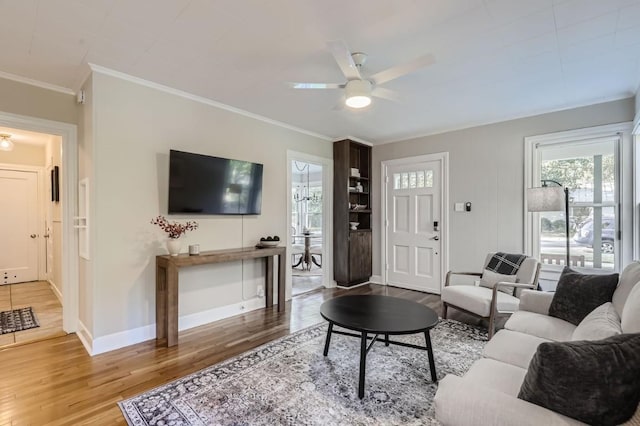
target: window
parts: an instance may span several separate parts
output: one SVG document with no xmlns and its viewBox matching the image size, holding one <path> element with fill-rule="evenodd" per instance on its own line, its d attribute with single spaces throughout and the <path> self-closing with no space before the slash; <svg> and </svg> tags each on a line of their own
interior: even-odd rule
<svg viewBox="0 0 640 426">
<path fill-rule="evenodd" d="M 630 260 L 632 245 L 632 207 L 629 197 L 632 179 L 633 164 L 629 155 L 630 141 L 630 126 L 625 123 L 525 138 L 526 151 L 525 166 L 525 188 L 539 187 L 544 185 L 553 186 L 557 183 L 569 189 L 569 253 L 572 268 L 604 272 L 617 271 Z M 527 212 L 525 207 L 525 246 L 528 252 L 542 261 L 541 286 L 546 289 L 552 289 L 554 285 L 545 287 L 543 281 L 555 282 L 566 261 L 566 220 L 564 211 L 536 212 Z M 624 187 L 629 194 L 625 195 Z"/>
<path fill-rule="evenodd" d="M 404 189 L 427 188 L 433 187 L 433 170 L 421 170 L 417 171 L 397 173 L 393 174 L 394 189 Z"/>
</svg>

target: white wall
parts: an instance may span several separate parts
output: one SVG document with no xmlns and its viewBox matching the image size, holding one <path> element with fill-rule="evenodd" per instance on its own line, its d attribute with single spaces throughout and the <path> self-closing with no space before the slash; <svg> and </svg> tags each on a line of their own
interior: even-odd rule
<svg viewBox="0 0 640 426">
<path fill-rule="evenodd" d="M 166 92 L 104 74 L 94 72 L 90 83 L 93 89 L 84 113 L 87 128 L 92 134 L 82 136 L 80 176 L 92 175 L 92 228 L 92 271 L 89 279 L 93 320 L 85 322 L 95 339 L 155 324 L 155 255 L 167 253 L 164 246 L 165 234 L 148 222 L 155 216 L 167 213 L 168 152 L 173 149 L 264 163 L 264 179 L 262 214 L 258 216 L 170 216 L 171 220 L 196 220 L 201 225 L 199 229 L 186 235 L 184 246 L 198 242 L 203 250 L 252 246 L 264 235 L 287 235 L 286 197 L 289 193 L 286 183 L 287 170 L 286 151 L 290 149 L 327 158 L 332 158 L 332 146 L 330 142 Z M 235 303 L 254 298 L 256 286 L 264 281 L 262 262 L 257 261 L 241 262 L 197 267 L 180 272 L 180 315 L 184 316 Z"/>
<path fill-rule="evenodd" d="M 14 149 L 10 151 L 4 151 L 0 150 L 0 164 L 10 164 L 34 166 L 41 167 L 45 165 L 45 151 L 44 146 L 21 143 L 14 143 Z"/>
<path fill-rule="evenodd" d="M 523 218 L 524 154 L 524 137 L 600 125 L 634 120 L 634 98 L 628 99 L 546 114 L 382 145 L 374 146 L 372 151 L 373 163 L 373 181 L 377 189 L 374 193 L 372 202 L 374 206 L 373 221 L 373 275 L 381 275 L 380 218 L 380 161 L 441 152 L 449 152 L 450 166 L 450 196 L 449 215 L 450 248 L 449 265 L 451 270 L 479 270 L 488 251 L 524 252 L 524 229 Z M 453 202 L 472 202 L 472 212 L 453 212 Z"/>
</svg>

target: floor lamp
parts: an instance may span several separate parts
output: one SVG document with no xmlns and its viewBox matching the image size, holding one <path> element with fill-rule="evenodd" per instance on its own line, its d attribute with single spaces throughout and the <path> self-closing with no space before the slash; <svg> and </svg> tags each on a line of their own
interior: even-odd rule
<svg viewBox="0 0 640 426">
<path fill-rule="evenodd" d="M 570 263 L 569 206 L 569 189 L 563 186 L 559 182 L 551 180 L 542 180 L 542 187 L 530 188 L 527 189 L 527 208 L 529 212 L 537 212 L 560 211 L 564 209 L 565 215 L 566 249 L 566 261 L 565 265 L 569 267 Z M 558 186 L 547 186 L 548 181 Z"/>
</svg>

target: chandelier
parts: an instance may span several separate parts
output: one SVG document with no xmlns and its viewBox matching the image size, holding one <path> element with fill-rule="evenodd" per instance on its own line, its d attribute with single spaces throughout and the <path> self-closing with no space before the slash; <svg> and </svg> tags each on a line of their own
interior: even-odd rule
<svg viewBox="0 0 640 426">
<path fill-rule="evenodd" d="M 306 185 L 298 186 L 298 189 L 294 195 L 293 198 L 295 202 L 299 202 L 308 201 L 317 202 L 321 200 L 321 196 L 316 193 L 312 195 L 310 193 L 310 167 L 309 163 L 305 163 L 301 166 L 299 166 L 298 162 L 294 160 L 294 165 L 299 172 L 304 172 L 306 169 Z"/>
</svg>

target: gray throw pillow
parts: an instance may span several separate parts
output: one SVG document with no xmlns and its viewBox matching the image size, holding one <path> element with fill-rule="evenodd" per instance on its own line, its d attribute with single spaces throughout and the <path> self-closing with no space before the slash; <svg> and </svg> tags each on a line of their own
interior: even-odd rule
<svg viewBox="0 0 640 426">
<path fill-rule="evenodd" d="M 584 340 L 599 340 L 610 337 L 615 335 L 622 334 L 621 322 L 620 318 L 611 302 L 608 302 L 595 309 L 584 318 L 573 332 L 571 341 Z"/>
<path fill-rule="evenodd" d="M 618 274 L 602 275 L 588 275 L 577 272 L 565 267 L 561 275 L 553 298 L 549 308 L 549 316 L 560 318 L 577 326 L 586 316 L 596 308 L 607 302 L 611 302 L 613 294 L 617 286 L 618 280 Z"/>
<path fill-rule="evenodd" d="M 493 289 L 496 283 L 500 282 L 504 282 L 517 283 L 517 275 L 510 275 L 500 274 L 487 269 L 485 269 L 481 278 L 479 282 L 479 286 Z M 497 290 L 508 294 L 513 295 L 514 290 L 514 286 L 501 286 Z"/>
<path fill-rule="evenodd" d="M 597 341 L 547 342 L 540 344 L 530 364 L 517 398 L 519 398 L 589 424 L 600 425 L 617 425 L 633 417 L 640 400 L 640 334 L 623 334 Z"/>
</svg>

